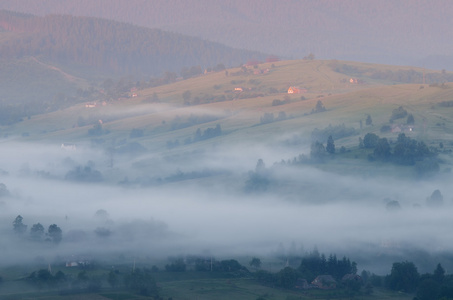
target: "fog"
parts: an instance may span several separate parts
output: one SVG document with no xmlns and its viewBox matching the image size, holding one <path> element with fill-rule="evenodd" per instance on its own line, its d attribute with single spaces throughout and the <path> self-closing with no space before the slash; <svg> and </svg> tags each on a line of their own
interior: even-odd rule
<svg viewBox="0 0 453 300">
<path fill-rule="evenodd" d="M 292 150 L 282 152 L 280 147 L 223 147 L 205 154 L 198 154 L 195 160 L 187 159 L 187 164 L 172 164 L 156 155 L 152 165 L 146 171 L 146 176 L 164 178 L 163 174 L 153 174 L 169 168 L 165 173 L 200 171 L 206 168 L 225 171 L 211 176 L 165 181 L 145 186 L 137 184 L 124 186 L 108 180 L 97 182 L 73 182 L 64 176 L 77 165 L 88 165 L 101 172 L 105 179 L 114 178 L 110 173 L 139 174 L 125 159 L 117 166 L 110 168 L 100 150 L 83 149 L 65 151 L 54 145 L 21 144 L 3 142 L 2 149 L 0 182 L 6 185 L 10 195 L 0 197 L 1 217 L 0 230 L 3 237 L 0 242 L 2 254 L 1 264 L 28 262 L 39 260 L 50 261 L 76 255 L 106 256 L 123 254 L 163 259 L 169 256 L 186 255 L 209 255 L 228 258 L 245 256 L 276 257 L 295 255 L 301 256 L 317 247 L 321 253 L 345 255 L 358 262 L 359 269 L 366 269 L 383 274 L 390 271 L 392 259 L 418 258 L 414 253 L 422 253 L 441 260 L 444 254 L 453 250 L 452 227 L 452 189 L 449 176 L 433 181 L 415 181 L 396 177 L 350 176 L 325 172 L 307 165 L 273 167 L 274 162 L 291 158 Z M 263 158 L 267 170 L 272 170 L 272 184 L 266 192 L 245 192 L 246 183 L 259 158 Z M 30 241 L 29 229 L 39 221 L 47 231 L 48 225 L 57 224 L 62 230 L 64 239 L 59 243 Z M 438 188 L 444 197 L 444 205 L 440 208 L 427 207 L 426 200 Z M 19 214 L 28 228 L 23 235 L 14 234 L 13 221 Z M 401 210 L 389 211 L 385 204 L 394 199 L 401 205 Z M 134 158 L 136 163 L 149 158 Z M 430 271 L 433 266 L 427 264 L 426 268 Z"/>
</svg>

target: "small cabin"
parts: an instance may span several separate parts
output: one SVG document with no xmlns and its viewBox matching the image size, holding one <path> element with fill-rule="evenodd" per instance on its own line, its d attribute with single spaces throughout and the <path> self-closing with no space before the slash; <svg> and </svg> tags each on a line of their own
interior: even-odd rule
<svg viewBox="0 0 453 300">
<path fill-rule="evenodd" d="M 292 86 L 290 86 L 288 90 L 288 94 L 298 94 L 307 92 L 307 90 L 306 89 Z"/>
</svg>

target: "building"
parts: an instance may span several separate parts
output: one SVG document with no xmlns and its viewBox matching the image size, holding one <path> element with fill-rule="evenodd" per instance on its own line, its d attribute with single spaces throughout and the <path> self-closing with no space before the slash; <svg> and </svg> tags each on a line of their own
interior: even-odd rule
<svg viewBox="0 0 453 300">
<path fill-rule="evenodd" d="M 292 86 L 290 86 L 288 90 L 288 94 L 298 94 L 307 92 L 307 90 L 306 89 Z"/>
</svg>

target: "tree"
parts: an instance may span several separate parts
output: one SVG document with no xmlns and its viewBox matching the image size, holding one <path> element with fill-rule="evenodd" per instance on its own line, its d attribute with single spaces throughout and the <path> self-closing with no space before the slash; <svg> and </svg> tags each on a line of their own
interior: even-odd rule
<svg viewBox="0 0 453 300">
<path fill-rule="evenodd" d="M 261 260 L 259 258 L 253 257 L 251 261 L 249 263 L 250 266 L 256 268 L 260 268 L 261 266 Z"/>
<path fill-rule="evenodd" d="M 436 282 L 441 283 L 444 281 L 445 275 L 445 270 L 441 265 L 439 262 L 433 274 L 433 278 Z"/>
<path fill-rule="evenodd" d="M 142 270 L 138 268 L 132 272 L 124 277 L 124 282 L 127 288 L 134 292 L 143 296 L 151 296 L 157 299 L 159 295 L 157 285 L 155 280 L 150 271 L 146 270 Z"/>
<path fill-rule="evenodd" d="M 365 122 L 367 126 L 368 124 L 368 126 L 372 125 L 372 119 L 370 115 L 368 114 Z"/>
<path fill-rule="evenodd" d="M 378 142 L 379 138 L 380 137 L 373 133 L 368 133 L 364 136 L 363 143 L 365 148 L 375 148 Z"/>
<path fill-rule="evenodd" d="M 186 264 L 185 264 L 183 259 L 182 258 L 178 258 L 180 259 L 177 259 L 170 264 L 165 265 L 165 267 L 166 271 L 171 272 L 185 272 L 186 270 Z"/>
<path fill-rule="evenodd" d="M 398 201 L 394 200 L 389 201 L 386 205 L 386 210 L 389 211 L 397 211 L 401 210 L 401 207 Z"/>
<path fill-rule="evenodd" d="M 390 119 L 391 124 L 394 120 L 406 117 L 408 114 L 406 110 L 401 106 L 396 109 L 393 110 Z"/>
<path fill-rule="evenodd" d="M 432 195 L 426 199 L 426 202 L 428 206 L 433 207 L 439 207 L 443 205 L 443 197 L 440 191 L 441 190 L 435 189 L 437 190 L 433 191 Z"/>
<path fill-rule="evenodd" d="M 326 150 L 323 144 L 317 141 L 314 143 L 313 144 L 312 142 L 310 155 L 311 159 L 315 162 L 323 162 L 325 155 Z"/>
<path fill-rule="evenodd" d="M 272 123 L 274 121 L 274 117 L 273 113 L 264 113 L 264 115 L 260 118 L 260 122 L 261 124 Z"/>
<path fill-rule="evenodd" d="M 390 146 L 386 138 L 380 138 L 378 141 L 374 151 L 374 155 L 379 158 L 386 160 L 390 157 L 391 153 L 390 150 Z"/>
<path fill-rule="evenodd" d="M 20 215 L 18 215 L 13 222 L 13 228 L 15 233 L 19 234 L 23 234 L 27 229 L 27 225 L 23 224 L 23 217 Z"/>
<path fill-rule="evenodd" d="M 326 111 L 326 109 L 323 104 L 321 100 L 318 100 L 316 104 L 315 109 L 311 112 L 317 113 Z"/>
<path fill-rule="evenodd" d="M 428 278 L 421 281 L 417 289 L 416 298 L 418 300 L 435 300 L 439 299 L 439 296 L 441 287 L 439 283 L 434 280 L 430 278 Z M 445 299 L 447 298 L 443 298 L 441 299 Z"/>
<path fill-rule="evenodd" d="M 40 241 L 43 239 L 45 230 L 43 225 L 39 223 L 37 223 L 33 225 L 30 230 L 30 235 L 33 240 Z"/>
<path fill-rule="evenodd" d="M 62 239 L 62 232 L 61 228 L 56 225 L 57 224 L 53 224 L 49 226 L 47 235 L 48 235 L 51 241 L 55 243 L 59 243 Z"/>
<path fill-rule="evenodd" d="M 279 286 L 288 289 L 292 289 L 295 287 L 297 280 L 299 276 L 299 272 L 298 271 L 294 269 L 289 267 L 286 267 L 277 273 L 278 283 Z"/>
<path fill-rule="evenodd" d="M 392 267 L 391 274 L 386 276 L 386 280 L 389 288 L 396 291 L 402 291 L 410 293 L 415 291 L 417 287 L 420 276 L 416 267 L 412 262 L 405 261 L 403 262 L 395 262 Z"/>
<path fill-rule="evenodd" d="M 334 141 L 332 137 L 332 135 L 329 135 L 327 142 L 326 149 L 327 152 L 331 154 L 334 154 L 335 152 L 335 146 Z"/>
</svg>

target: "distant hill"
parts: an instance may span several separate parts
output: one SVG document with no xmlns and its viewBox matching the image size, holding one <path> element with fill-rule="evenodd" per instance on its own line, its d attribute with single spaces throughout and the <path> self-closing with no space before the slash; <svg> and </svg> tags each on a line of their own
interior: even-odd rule
<svg viewBox="0 0 453 300">
<path fill-rule="evenodd" d="M 90 17 L 77 17 L 66 15 L 52 15 L 41 17 L 2 10 L 0 16 L 0 125 L 15 123 L 23 118 L 39 113 L 48 112 L 81 102 L 98 100 L 102 97 L 113 98 L 121 97 L 140 81 L 147 82 L 152 77 L 159 77 L 167 71 L 168 75 L 166 80 L 156 81 L 153 85 L 166 83 L 170 77 L 173 81 L 179 76 L 189 77 L 194 73 L 201 74 L 205 68 L 237 66 L 250 60 L 264 60 L 266 55 L 256 52 L 234 49 L 220 44 L 157 29 L 151 29 L 123 23 Z M 112 83 L 127 76 L 127 83 L 121 82 L 116 91 L 105 96 L 100 95 L 108 88 L 102 82 Z"/>
<path fill-rule="evenodd" d="M 156 29 L 145 28 L 123 23 L 96 18 L 86 17 L 77 17 L 66 15 L 51 15 L 43 17 L 15 13 L 7 11 L 0 11 L 0 26 L 4 31 L 16 33 L 0 40 L 0 53 L 3 58 L 20 58 L 26 56 L 38 56 L 46 60 L 58 62 L 65 65 L 76 64 L 102 69 L 104 73 L 140 76 L 160 75 L 166 71 L 180 72 L 183 67 L 199 66 L 203 68 L 215 66 L 220 63 L 229 66 L 236 66 L 251 59 L 264 59 L 265 55 L 255 52 L 235 49 L 216 43 L 210 42 L 197 38 L 189 37 Z"/>
<path fill-rule="evenodd" d="M 160 1 L 124 0 L 69 0 L 65 1 L 51 0 L 3 0 L 0 4 L 1 8 L 43 15 L 54 13 L 84 16 L 101 17 L 153 28 L 159 28 L 222 43 L 234 47 L 260 51 L 294 59 L 302 58 L 312 52 L 319 58 L 338 59 L 404 65 L 416 64 L 428 68 L 453 70 L 451 60 L 439 60 L 433 65 L 429 64 L 430 60 L 419 61 L 433 55 L 453 55 L 453 46 L 447 37 L 453 35 L 453 2 L 446 0 L 387 0 L 373 1 L 351 0 L 302 0 L 298 1 L 286 0 L 252 0 L 248 1 L 234 0 L 188 0 L 184 1 L 174 0 Z"/>
</svg>

